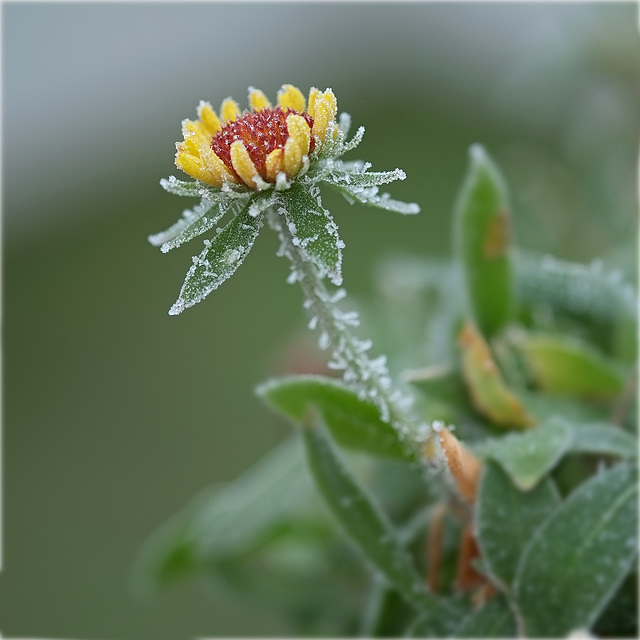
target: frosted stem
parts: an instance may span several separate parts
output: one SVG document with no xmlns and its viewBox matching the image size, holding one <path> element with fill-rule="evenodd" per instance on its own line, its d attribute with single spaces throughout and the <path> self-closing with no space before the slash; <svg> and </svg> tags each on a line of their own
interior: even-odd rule
<svg viewBox="0 0 640 640">
<path fill-rule="evenodd" d="M 408 411 L 411 404 L 411 398 L 392 388 L 385 355 L 372 360 L 367 354 L 372 342 L 356 338 L 349 328 L 358 325 L 357 312 L 344 312 L 335 304 L 346 295 L 344 289 L 329 291 L 313 263 L 306 259 L 299 246 L 295 244 L 292 234 L 282 216 L 272 210 L 269 214 L 269 224 L 279 234 L 281 241 L 280 253 L 290 260 L 292 268 L 288 283 L 298 282 L 305 297 L 304 305 L 311 314 L 310 327 L 320 330 L 319 346 L 323 349 L 330 349 L 332 356 L 329 364 L 330 368 L 342 370 L 344 382 L 363 399 L 368 398 L 380 409 L 382 419 L 390 423 L 404 438 L 425 435 L 427 427 L 416 420 Z"/>
</svg>

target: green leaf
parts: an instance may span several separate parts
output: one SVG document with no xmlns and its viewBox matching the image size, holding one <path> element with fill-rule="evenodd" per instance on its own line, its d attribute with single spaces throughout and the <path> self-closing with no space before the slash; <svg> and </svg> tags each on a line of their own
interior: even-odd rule
<svg viewBox="0 0 640 640">
<path fill-rule="evenodd" d="M 524 491 L 530 490 L 558 463 L 561 458 L 569 449 L 573 441 L 573 435 L 570 426 L 560 418 L 554 417 L 536 428 L 521 434 L 511 434 L 501 438 L 490 439 L 478 445 L 474 450 L 480 456 L 490 458 L 498 462 L 509 475 L 518 488 Z"/>
<path fill-rule="evenodd" d="M 298 183 L 294 183 L 288 190 L 278 193 L 283 205 L 279 210 L 284 214 L 295 245 L 300 247 L 303 254 L 316 265 L 322 277 L 329 276 L 333 284 L 340 285 L 342 281 L 341 267 L 342 261 L 342 249 L 344 245 L 338 234 L 338 228 L 330 214 L 320 203 L 319 189 L 313 185 L 310 190 Z"/>
<path fill-rule="evenodd" d="M 381 419 L 379 410 L 371 401 L 361 399 L 341 382 L 330 378 L 309 375 L 284 378 L 270 381 L 260 386 L 256 391 L 270 406 L 298 425 L 302 424 L 310 407 L 315 407 L 320 413 L 324 422 L 340 445 L 352 449 L 358 450 L 374 455 L 415 462 L 417 454 L 409 445 L 401 441 L 397 431 L 389 424 Z"/>
<path fill-rule="evenodd" d="M 133 567 L 131 583 L 133 592 L 138 598 L 147 599 L 153 596 L 161 589 L 171 585 L 188 576 L 196 570 L 198 564 L 195 556 L 193 544 L 189 534 L 190 519 L 185 512 L 181 511 L 165 523 L 147 539 L 138 554 Z"/>
<path fill-rule="evenodd" d="M 498 596 L 485 604 L 479 609 L 471 613 L 456 629 L 452 637 L 459 638 L 517 638 L 517 629 L 514 615 L 504 597 Z"/>
<path fill-rule="evenodd" d="M 600 262 L 595 262 L 589 265 L 564 261 L 548 255 L 540 255 L 530 252 L 518 250 L 516 264 L 516 280 L 519 297 L 526 302 L 544 305 L 558 311 L 587 317 L 600 321 L 619 321 L 621 317 L 637 322 L 638 301 L 636 292 L 630 284 L 623 281 L 620 272 L 605 272 Z"/>
<path fill-rule="evenodd" d="M 560 508 L 543 524 L 524 552 L 514 583 L 514 596 L 525 635 L 532 637 L 563 637 L 575 630 L 588 630 L 606 605 L 633 565 L 637 550 L 638 520 L 637 516 L 638 496 L 637 469 L 625 464 L 621 464 L 594 476 L 577 488 Z"/>
<path fill-rule="evenodd" d="M 161 179 L 160 184 L 166 191 L 175 195 L 182 196 L 204 198 L 211 200 L 215 200 L 224 192 L 220 189 L 199 181 L 188 181 L 180 180 L 174 176 L 171 176 L 167 179 Z"/>
<path fill-rule="evenodd" d="M 423 611 L 419 614 L 406 632 L 405 637 L 410 638 L 442 638 L 455 637 L 456 631 L 460 624 L 460 619 L 468 615 L 470 608 L 470 604 L 466 598 L 457 597 L 447 599 L 447 608 L 443 607 L 433 607 Z"/>
<path fill-rule="evenodd" d="M 349 162 L 332 161 L 331 163 L 321 167 L 317 174 L 309 179 L 316 181 L 323 181 L 329 186 L 343 195 L 351 204 L 358 202 L 365 205 L 405 214 L 417 214 L 420 210 L 418 205 L 414 203 L 407 203 L 391 199 L 388 194 L 379 194 L 379 186 L 398 180 L 404 180 L 406 176 L 405 172 L 399 169 L 382 172 L 369 172 L 370 164 L 359 161 Z"/>
<path fill-rule="evenodd" d="M 455 247 L 465 275 L 467 293 L 473 314 L 483 334 L 490 338 L 512 319 L 515 305 L 510 238 L 511 233 L 509 207 L 506 184 L 498 169 L 480 145 L 473 145 L 470 150 L 470 166 L 455 207 Z"/>
<path fill-rule="evenodd" d="M 609 361 L 591 346 L 572 337 L 554 334 L 526 334 L 518 340 L 517 347 L 521 350 L 536 383 L 539 387 L 549 393 L 583 395 L 606 398 L 616 395 L 622 391 L 624 384 L 624 377 L 615 365 Z"/>
<path fill-rule="evenodd" d="M 403 375 L 403 380 L 412 384 L 430 397 L 456 406 L 464 410 L 469 410 L 470 406 L 460 370 L 452 365 L 438 365 L 424 368 L 405 371 Z"/>
<path fill-rule="evenodd" d="M 510 479 L 499 466 L 489 460 L 484 466 L 478 489 L 475 513 L 475 535 L 479 545 L 485 565 L 492 578 L 508 591 L 514 579 L 518 562 L 526 545 L 542 522 L 554 512 L 560 503 L 560 497 L 553 483 L 548 479 L 543 480 L 532 490 L 524 492 L 515 487 Z"/>
<path fill-rule="evenodd" d="M 638 439 L 615 424 L 599 423 L 572 424 L 573 437 L 571 445 L 571 451 L 581 453 L 589 453 L 616 456 L 623 458 L 638 458 Z"/>
<path fill-rule="evenodd" d="M 234 274 L 251 249 L 263 224 L 263 218 L 259 207 L 267 208 L 271 203 L 268 197 L 254 197 L 247 204 L 241 213 L 237 214 L 212 241 L 205 241 L 205 248 L 199 256 L 193 258 L 194 263 L 188 272 L 178 298 L 169 311 L 169 315 L 176 315 L 199 302 Z"/>
<path fill-rule="evenodd" d="M 322 180 L 333 182 L 335 187 L 358 188 L 367 188 L 384 185 L 399 180 L 405 180 L 406 176 L 405 172 L 399 168 L 392 171 L 376 172 L 372 172 L 368 171 L 372 164 L 360 161 L 348 162 L 334 161 L 321 171 Z"/>
<path fill-rule="evenodd" d="M 426 591 L 423 578 L 416 569 L 410 556 L 400 542 L 393 528 L 378 506 L 360 485 L 339 457 L 337 452 L 322 429 L 309 424 L 302 432 L 306 447 L 309 466 L 318 487 L 333 514 L 350 538 L 377 572 L 402 595 L 407 602 L 417 608 L 437 606 L 435 598 Z"/>
<path fill-rule="evenodd" d="M 245 551 L 254 546 L 292 511 L 310 498 L 312 486 L 306 473 L 303 455 L 298 438 L 290 438 L 278 446 L 237 479 L 194 507 L 190 529 L 192 538 L 196 541 L 199 557 L 209 559 L 229 556 Z"/>
<path fill-rule="evenodd" d="M 161 251 L 165 253 L 204 233 L 218 224 L 222 217 L 230 210 L 234 216 L 238 213 L 244 203 L 238 200 L 215 202 L 203 198 L 199 205 L 191 209 L 185 210 L 181 219 L 164 232 L 149 236 L 148 241 L 155 246 L 160 246 Z"/>
<path fill-rule="evenodd" d="M 419 206 L 415 203 L 408 203 L 393 199 L 386 193 L 378 194 L 378 187 L 365 188 L 342 184 L 336 184 L 328 180 L 326 184 L 342 194 L 350 204 L 357 202 L 364 205 L 402 214 L 407 215 L 419 214 L 420 210 Z"/>
</svg>

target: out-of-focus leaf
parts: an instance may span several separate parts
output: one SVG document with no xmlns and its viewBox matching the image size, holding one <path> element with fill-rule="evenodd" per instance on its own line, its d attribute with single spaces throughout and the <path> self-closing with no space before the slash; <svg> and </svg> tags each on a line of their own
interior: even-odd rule
<svg viewBox="0 0 640 640">
<path fill-rule="evenodd" d="M 342 261 L 342 254 L 341 250 L 344 245 L 338 234 L 338 228 L 331 215 L 320 203 L 318 187 L 312 187 L 313 193 L 299 183 L 294 183 L 288 190 L 281 192 L 279 196 L 283 205 L 279 210 L 285 216 L 289 230 L 292 234 L 293 242 L 317 267 L 322 276 L 329 276 L 334 284 L 339 285 L 342 281 L 341 267 Z"/>
<path fill-rule="evenodd" d="M 143 595 L 151 593 L 202 567 L 206 563 L 235 556 L 256 547 L 296 509 L 308 502 L 313 495 L 311 483 L 304 466 L 304 457 L 298 438 L 293 438 L 280 445 L 235 481 L 214 491 L 210 489 L 203 492 L 153 534 L 143 547 L 134 571 L 134 588 Z"/>
<path fill-rule="evenodd" d="M 624 377 L 615 365 L 590 346 L 575 339 L 560 335 L 546 334 L 527 334 L 518 340 L 518 345 L 529 367 L 536 384 L 542 389 L 550 393 L 584 395 L 607 398 L 622 392 L 624 384 Z"/>
<path fill-rule="evenodd" d="M 243 552 L 257 544 L 292 511 L 308 500 L 312 494 L 312 487 L 305 469 L 304 456 L 297 438 L 290 438 L 277 447 L 242 475 L 195 508 L 191 524 L 191 534 L 197 543 L 199 557 L 210 559 Z"/>
<path fill-rule="evenodd" d="M 176 315 L 199 302 L 234 274 L 251 249 L 263 224 L 263 216 L 255 209 L 261 205 L 268 207 L 271 203 L 267 196 L 261 195 L 248 203 L 242 212 L 236 215 L 212 241 L 205 241 L 205 248 L 199 256 L 193 258 L 194 263 L 188 272 L 178 298 L 169 311 L 169 315 Z"/>
<path fill-rule="evenodd" d="M 460 625 L 460 620 L 467 617 L 471 609 L 471 604 L 466 597 L 453 597 L 447 599 L 447 608 L 441 607 L 435 607 L 421 612 L 411 624 L 404 637 L 411 638 L 442 638 L 455 637 L 456 630 Z"/>
<path fill-rule="evenodd" d="M 526 548 L 519 565 L 513 587 L 515 601 L 525 634 L 530 637 L 563 637 L 575 630 L 588 630 L 595 621 L 631 568 L 637 553 L 638 537 L 638 485 L 637 470 L 632 466 L 621 464 L 595 475 L 576 489 L 565 502 L 542 526 Z"/>
<path fill-rule="evenodd" d="M 414 615 L 414 610 L 396 590 L 383 581 L 376 579 L 366 604 L 359 630 L 358 636 L 365 638 L 396 637 L 403 635 L 406 625 L 406 620 Z"/>
<path fill-rule="evenodd" d="M 623 458 L 638 458 L 638 439 L 628 432 L 613 424 L 601 423 L 590 423 L 584 424 L 572 423 L 573 439 L 570 447 L 573 452 L 598 454 L 616 456 Z"/>
<path fill-rule="evenodd" d="M 398 591 L 408 603 L 419 609 L 438 606 L 436 598 L 426 591 L 422 577 L 418 572 L 410 556 L 400 542 L 396 533 L 377 505 L 358 482 L 340 459 L 337 452 L 325 433 L 317 424 L 309 424 L 302 431 L 306 447 L 309 466 L 318 487 L 333 514 L 347 534 L 378 574 Z"/>
<path fill-rule="evenodd" d="M 381 419 L 379 410 L 371 401 L 359 398 L 357 394 L 338 381 L 330 378 L 309 375 L 283 378 L 267 382 L 257 389 L 258 394 L 271 406 L 298 425 L 302 424 L 310 407 L 316 407 L 336 441 L 345 447 L 362 451 L 370 454 L 409 461 L 415 461 L 418 454 L 406 443 L 401 441 L 397 431 L 388 423 Z"/>
<path fill-rule="evenodd" d="M 132 572 L 132 589 L 137 597 L 144 599 L 154 595 L 160 590 L 192 574 L 198 567 L 193 541 L 189 536 L 190 518 L 186 511 L 181 511 L 165 523 L 147 539 L 138 554 Z"/>
<path fill-rule="evenodd" d="M 454 405 L 460 408 L 467 408 L 469 405 L 467 396 L 460 371 L 452 365 L 442 365 L 406 371 L 403 375 L 404 381 L 411 383 L 432 398 Z"/>
<path fill-rule="evenodd" d="M 560 505 L 560 497 L 551 480 L 545 479 L 532 490 L 525 492 L 518 489 L 500 467 L 490 461 L 486 462 L 480 482 L 475 511 L 475 535 L 482 553 L 486 568 L 494 580 L 499 581 L 503 588 L 509 590 L 516 572 L 517 564 L 526 545 L 540 525 Z"/>
<path fill-rule="evenodd" d="M 474 318 L 484 335 L 491 337 L 511 320 L 514 312 L 514 284 L 512 272 L 511 227 L 507 190 L 503 177 L 482 146 L 476 144 L 470 148 L 470 166 L 455 207 L 455 242 L 457 254 L 465 274 L 467 292 Z"/>
<path fill-rule="evenodd" d="M 459 638 L 517 638 L 517 628 L 515 619 L 512 611 L 504 597 L 498 596 L 485 604 L 479 609 L 471 613 L 456 629 L 452 637 Z"/>
<path fill-rule="evenodd" d="M 475 447 L 475 452 L 481 456 L 491 458 L 500 464 L 509 475 L 518 488 L 524 491 L 532 489 L 559 461 L 569 449 L 573 441 L 573 435 L 570 426 L 562 419 L 556 417 L 525 433 L 511 434 L 504 437 L 487 440 Z"/>
<path fill-rule="evenodd" d="M 564 261 L 547 255 L 543 256 L 518 249 L 516 257 L 516 279 L 518 295 L 525 302 L 546 305 L 556 310 L 590 318 L 601 321 L 615 322 L 624 317 L 636 322 L 638 303 L 637 296 L 632 286 L 624 282 L 620 272 L 605 272 L 600 261 L 587 265 Z"/>
<path fill-rule="evenodd" d="M 519 400 L 506 386 L 487 344 L 482 336 L 472 324 L 468 323 L 463 329 L 459 338 L 462 351 L 462 371 L 473 405 L 478 412 L 487 417 L 500 426 L 523 429 L 533 425 L 533 420 Z"/>
</svg>

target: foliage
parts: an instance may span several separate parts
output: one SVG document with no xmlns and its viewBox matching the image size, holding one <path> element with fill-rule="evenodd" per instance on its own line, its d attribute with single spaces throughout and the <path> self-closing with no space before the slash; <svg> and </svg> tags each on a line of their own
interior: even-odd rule
<svg viewBox="0 0 640 640">
<path fill-rule="evenodd" d="M 281 239 L 281 253 L 292 262 L 290 281 L 299 283 L 322 349 L 331 349 L 331 365 L 343 377 L 291 376 L 266 382 L 257 391 L 267 404 L 295 426 L 296 434 L 238 480 L 198 498 L 147 542 L 136 572 L 138 589 L 148 593 L 193 573 L 285 611 L 296 634 L 441 637 L 557 637 L 603 629 L 610 635 L 636 635 L 635 619 L 637 521 L 636 340 L 610 343 L 605 336 L 637 324 L 635 293 L 629 285 L 599 269 L 534 254 L 515 247 L 507 183 L 485 150 L 472 146 L 469 169 L 454 210 L 454 257 L 445 261 L 421 258 L 395 262 L 382 272 L 378 294 L 365 317 L 381 345 L 390 344 L 390 370 L 406 369 L 392 381 L 385 359 L 368 357 L 371 343 L 352 336 L 358 317 L 337 305 L 345 293 L 327 288 L 325 278 L 339 285 L 342 246 L 333 217 L 320 203 L 316 182 L 323 181 L 354 202 L 407 213 L 413 208 L 377 194 L 377 186 L 404 176 L 401 171 L 369 173 L 369 164 L 323 161 L 287 189 L 224 199 L 201 184 L 165 181 L 166 190 L 203 200 L 171 229 L 150 239 L 165 251 L 212 228 L 225 213 L 234 216 L 194 260 L 180 295 L 184 309 L 207 295 L 235 271 L 266 219 Z M 416 331 L 375 321 L 385 307 L 413 321 Z M 394 283 L 400 283 L 411 295 L 397 298 Z"/>
</svg>

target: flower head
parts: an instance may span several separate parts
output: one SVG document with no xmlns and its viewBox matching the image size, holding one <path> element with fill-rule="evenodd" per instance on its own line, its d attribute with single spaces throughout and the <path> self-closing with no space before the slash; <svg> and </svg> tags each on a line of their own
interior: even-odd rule
<svg viewBox="0 0 640 640">
<path fill-rule="evenodd" d="M 276 183 L 291 180 L 309 167 L 309 158 L 315 152 L 319 152 L 327 138 L 334 138 L 336 131 L 337 100 L 330 88 L 323 93 L 312 87 L 307 102 L 301 91 L 292 85 L 284 85 L 278 94 L 278 103 L 274 108 L 262 91 L 250 87 L 249 94 L 250 110 L 241 112 L 237 103 L 230 98 L 222 101 L 219 117 L 208 102 L 201 102 L 198 108 L 198 121 L 184 120 L 182 126 L 184 141 L 177 143 L 176 165 L 190 176 L 216 187 L 243 184 L 252 189 L 263 190 Z"/>
<path fill-rule="evenodd" d="M 329 277 L 335 285 L 341 284 L 342 242 L 332 215 L 322 206 L 319 184 L 326 184 L 341 193 L 348 201 L 406 214 L 418 213 L 418 205 L 398 201 L 378 192 L 380 186 L 406 177 L 403 171 L 370 172 L 370 163 L 341 161 L 341 155 L 357 147 L 365 131 L 361 126 L 351 140 L 347 141 L 351 118 L 343 112 L 337 120 L 337 101 L 330 88 L 322 92 L 312 87 L 307 98 L 293 85 L 284 85 L 279 92 L 276 106 L 272 106 L 263 91 L 249 88 L 249 110 L 242 112 L 236 102 L 229 98 L 223 101 L 218 115 L 208 102 L 199 102 L 197 119 L 182 122 L 184 141 L 177 143 L 176 165 L 196 181 L 182 181 L 173 176 L 160 182 L 164 189 L 177 195 L 201 198 L 199 204 L 184 211 L 182 218 L 166 230 L 149 237 L 149 241 L 166 252 L 213 229 L 214 237 L 205 240 L 202 252 L 194 257 L 178 299 L 169 312 L 174 315 L 199 302 L 233 274 L 248 254 L 266 219 L 306 262 L 311 262 L 319 278 Z M 225 215 L 232 217 L 223 228 L 218 225 Z"/>
</svg>

